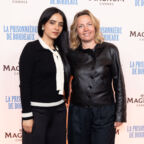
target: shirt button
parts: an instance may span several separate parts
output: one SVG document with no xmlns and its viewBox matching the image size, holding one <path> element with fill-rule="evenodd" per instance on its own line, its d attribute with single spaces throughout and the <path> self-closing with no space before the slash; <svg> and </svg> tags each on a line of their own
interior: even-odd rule
<svg viewBox="0 0 144 144">
<path fill-rule="evenodd" d="M 91 75 L 90 78 L 93 79 L 94 79 L 94 76 Z"/>
<path fill-rule="evenodd" d="M 87 87 L 90 89 L 93 87 L 90 85 Z"/>
</svg>

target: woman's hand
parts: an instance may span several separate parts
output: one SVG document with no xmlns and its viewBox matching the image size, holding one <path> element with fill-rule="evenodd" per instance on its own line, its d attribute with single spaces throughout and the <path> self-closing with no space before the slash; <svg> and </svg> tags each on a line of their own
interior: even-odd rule
<svg viewBox="0 0 144 144">
<path fill-rule="evenodd" d="M 28 120 L 23 120 L 22 125 L 25 132 L 29 133 L 33 132 L 32 131 L 34 120 L 32 119 Z"/>
<path fill-rule="evenodd" d="M 114 125 L 115 128 L 117 128 L 123 124 L 122 122 L 115 122 Z"/>
</svg>

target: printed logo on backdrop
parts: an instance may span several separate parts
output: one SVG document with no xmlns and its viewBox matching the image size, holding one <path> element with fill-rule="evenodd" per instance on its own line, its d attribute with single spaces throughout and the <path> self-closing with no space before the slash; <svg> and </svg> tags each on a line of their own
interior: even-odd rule
<svg viewBox="0 0 144 144">
<path fill-rule="evenodd" d="M 131 37 L 129 38 L 134 38 L 141 41 L 144 41 L 144 31 L 130 31 L 129 36 Z"/>
<path fill-rule="evenodd" d="M 20 96 L 5 96 L 5 103 L 7 103 L 7 108 L 11 110 L 20 109 L 21 109 L 21 100 Z"/>
<path fill-rule="evenodd" d="M 127 127 L 127 132 L 129 136 L 129 138 L 144 138 L 144 125 L 130 125 L 128 126 Z"/>
<path fill-rule="evenodd" d="M 127 104 L 134 104 L 135 106 L 142 107 L 144 106 L 144 94 L 141 94 L 140 96 L 136 98 L 132 97 L 127 97 Z"/>
<path fill-rule="evenodd" d="M 78 0 L 50 0 L 50 4 L 63 5 L 78 5 Z"/>
<path fill-rule="evenodd" d="M 37 32 L 37 26 L 31 26 L 33 25 L 27 26 L 23 26 L 13 25 L 7 26 L 9 25 L 4 25 L 3 27 L 3 31 L 6 35 L 6 40 L 35 40 L 35 36 Z"/>
<path fill-rule="evenodd" d="M 130 66 L 131 74 L 134 75 L 144 75 L 144 61 L 130 61 Z"/>
<path fill-rule="evenodd" d="M 118 27 L 114 26 L 116 27 L 101 27 L 101 31 L 103 35 L 105 40 L 108 41 L 119 41 L 120 39 L 120 37 L 122 33 L 122 27 Z"/>
<path fill-rule="evenodd" d="M 8 139 L 9 139 L 13 140 L 17 142 L 22 141 L 22 130 L 20 128 L 17 132 L 13 132 L 9 131 L 5 132 L 4 136 L 6 141 Z"/>
<path fill-rule="evenodd" d="M 12 3 L 23 4 L 27 4 L 28 2 L 28 0 L 11 0 Z"/>
<path fill-rule="evenodd" d="M 101 6 L 114 6 L 116 4 L 122 4 L 126 1 L 124 0 L 89 0 L 90 2 L 94 2 L 99 4 Z"/>
<path fill-rule="evenodd" d="M 2 70 L 5 72 L 11 72 L 15 75 L 19 75 L 19 66 L 17 65 L 3 65 Z"/>
<path fill-rule="evenodd" d="M 138 7 L 144 7 L 144 0 L 134 0 L 135 2 L 135 6 Z"/>
</svg>

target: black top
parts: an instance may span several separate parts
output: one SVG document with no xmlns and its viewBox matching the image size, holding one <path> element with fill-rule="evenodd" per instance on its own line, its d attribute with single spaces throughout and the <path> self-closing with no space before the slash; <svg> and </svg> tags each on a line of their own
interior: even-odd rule
<svg viewBox="0 0 144 144">
<path fill-rule="evenodd" d="M 71 66 L 73 77 L 72 86 L 71 103 L 78 105 L 85 106 L 109 105 L 116 103 L 116 121 L 120 121 L 122 122 L 126 121 L 126 103 L 125 86 L 119 57 L 119 53 L 117 47 L 112 44 L 105 42 L 101 44 L 97 44 L 94 49 L 84 49 L 80 46 L 75 50 L 70 52 L 69 55 L 69 59 Z"/>
<path fill-rule="evenodd" d="M 63 100 L 63 96 L 58 94 L 58 91 L 56 91 L 56 68 L 52 52 L 51 53 L 48 49 L 44 49 L 41 45 L 37 39 L 36 41 L 30 42 L 26 44 L 20 57 L 20 63 L 19 61 L 20 71 L 20 90 L 21 94 L 22 110 L 23 113 L 27 113 L 31 112 L 31 106 L 30 102 L 32 101 L 35 102 L 48 103 L 60 101 L 62 98 Z"/>
</svg>

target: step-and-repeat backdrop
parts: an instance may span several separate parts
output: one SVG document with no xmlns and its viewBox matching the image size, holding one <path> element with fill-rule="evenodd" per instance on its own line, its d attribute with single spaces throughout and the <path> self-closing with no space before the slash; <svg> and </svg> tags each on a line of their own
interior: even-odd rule
<svg viewBox="0 0 144 144">
<path fill-rule="evenodd" d="M 127 100 L 127 123 L 122 126 L 117 132 L 116 137 L 116 144 L 144 144 L 144 21 L 143 17 L 144 11 L 144 0 L 4 0 L 0 2 L 0 144 L 21 144 L 21 106 L 19 88 L 19 68 L 18 63 L 20 54 L 25 44 L 29 41 L 37 39 L 37 24 L 40 16 L 43 11 L 48 7 L 54 6 L 60 8 L 66 14 L 69 27 L 73 20 L 73 16 L 79 11 L 85 9 L 89 10 L 100 20 L 101 26 L 101 31 L 103 34 L 106 41 L 114 43 L 118 47 L 119 51 L 125 79 L 126 86 Z"/>
</svg>

